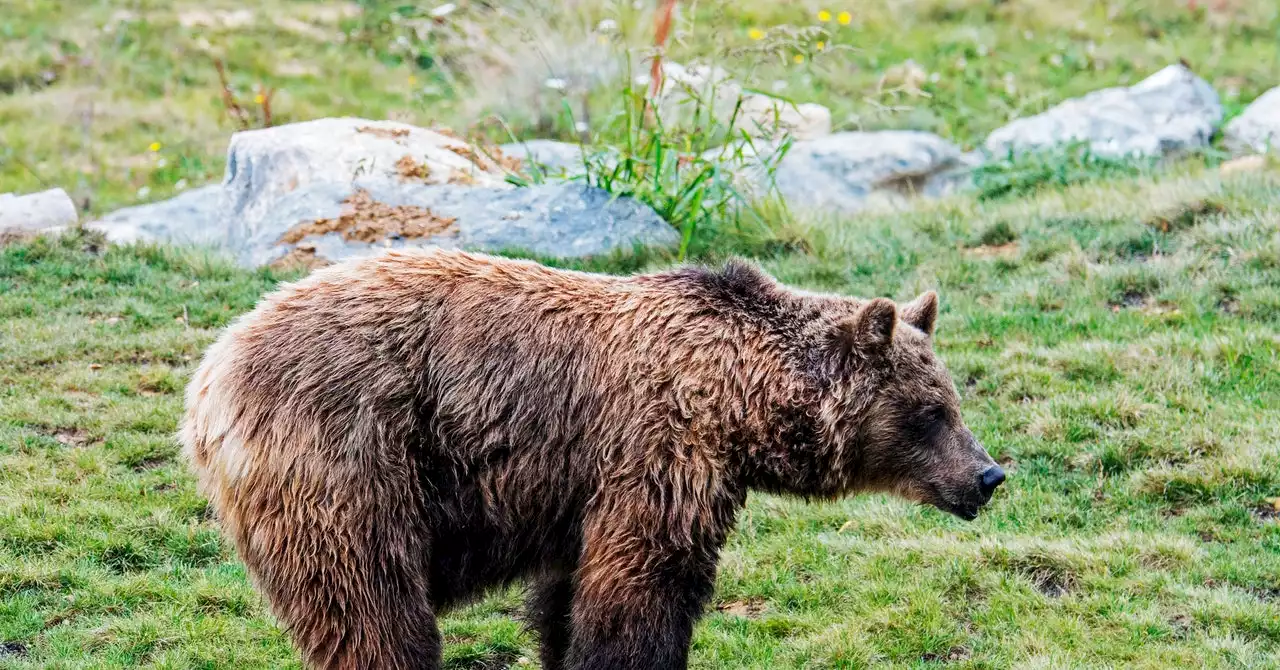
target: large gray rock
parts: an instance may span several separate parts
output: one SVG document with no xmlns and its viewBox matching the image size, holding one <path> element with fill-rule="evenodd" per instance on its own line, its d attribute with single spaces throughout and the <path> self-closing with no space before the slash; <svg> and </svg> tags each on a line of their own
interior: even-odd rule
<svg viewBox="0 0 1280 670">
<path fill-rule="evenodd" d="M 675 244 L 677 233 L 646 205 L 578 184 L 547 184 L 518 190 L 503 180 L 511 166 L 498 151 L 490 155 L 449 135 L 397 123 L 347 119 L 323 120 L 233 135 L 224 183 L 190 191 L 171 200 L 115 211 L 91 225 L 117 241 L 161 240 L 223 248 L 249 267 L 270 263 L 293 253 L 314 261 L 329 261 L 376 252 L 380 248 L 433 245 L 487 250 L 522 249 L 552 256 L 594 255 L 635 244 Z"/>
<path fill-rule="evenodd" d="M 65 191 L 59 188 L 23 195 L 10 193 L 0 194 L 0 232 L 13 231 L 32 232 L 73 225 L 78 221 L 77 208 Z"/>
<path fill-rule="evenodd" d="M 110 241 L 118 243 L 145 242 L 163 240 L 174 243 L 208 246 L 222 246 L 227 242 L 228 228 L 222 208 L 225 193 L 219 183 L 186 191 L 171 199 L 117 210 L 86 226 L 103 231 Z"/>
<path fill-rule="evenodd" d="M 1237 117 L 1227 124 L 1224 130 L 1224 138 L 1228 148 L 1236 152 L 1280 152 L 1280 87 L 1276 87 L 1260 96 Z"/>
<path fill-rule="evenodd" d="M 603 190 L 576 183 L 548 184 L 516 189 L 446 185 L 402 185 L 383 180 L 362 178 L 351 184 L 317 183 L 299 189 L 278 200 L 269 215 L 263 218 L 256 234 L 239 246 L 238 257 L 245 266 L 269 265 L 297 247 L 314 250 L 315 256 L 332 261 L 376 253 L 379 249 L 430 246 L 496 251 L 517 249 L 555 257 L 577 257 L 600 254 L 634 245 L 671 245 L 679 241 L 675 230 L 648 207 L 629 198 L 615 198 Z M 332 221 L 347 216 L 346 231 L 367 223 L 381 229 L 383 223 L 417 217 L 444 223 L 435 234 L 420 237 L 388 236 L 371 243 L 352 241 L 341 230 L 292 240 L 317 221 Z M 368 197 L 352 198 L 363 191 Z"/>
<path fill-rule="evenodd" d="M 781 196 L 795 209 L 823 212 L 849 213 L 864 209 L 874 203 L 900 204 L 913 196 L 940 196 L 962 187 L 970 161 L 959 147 L 934 134 L 915 131 L 839 132 L 817 140 L 795 142 L 777 165 L 772 182 Z M 705 157 L 714 160 L 748 160 L 757 152 L 768 160 L 774 146 L 757 144 L 755 151 L 747 146 L 740 156 L 736 149 L 711 151 Z M 741 170 L 755 196 L 767 195 L 771 187 L 768 176 L 758 162 Z M 735 170 L 730 163 L 726 169 Z"/>
<path fill-rule="evenodd" d="M 1039 115 L 1016 120 L 992 133 L 985 142 L 985 151 L 995 156 L 1047 149 L 1073 143 L 1087 143 L 1095 154 L 1112 157 L 1155 156 L 1207 146 L 1223 116 L 1223 110 L 1217 94 L 1211 86 L 1182 65 L 1170 65 L 1132 87 L 1103 89 L 1063 103 Z"/>
</svg>

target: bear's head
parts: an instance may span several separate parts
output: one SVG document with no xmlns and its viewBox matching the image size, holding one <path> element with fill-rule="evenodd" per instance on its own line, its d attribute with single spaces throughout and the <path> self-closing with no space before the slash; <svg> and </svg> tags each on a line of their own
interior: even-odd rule
<svg viewBox="0 0 1280 670">
<path fill-rule="evenodd" d="M 855 491 L 888 491 L 914 501 L 929 504 L 964 519 L 973 519 L 1005 478 L 1004 471 L 994 462 L 961 419 L 959 398 L 949 374 L 933 351 L 934 324 L 938 313 L 938 296 L 931 291 L 900 307 L 883 297 L 860 303 L 852 313 L 838 320 L 829 353 L 834 363 L 836 397 L 829 399 L 829 437 L 842 443 L 831 445 L 840 453 L 845 485 Z"/>
</svg>

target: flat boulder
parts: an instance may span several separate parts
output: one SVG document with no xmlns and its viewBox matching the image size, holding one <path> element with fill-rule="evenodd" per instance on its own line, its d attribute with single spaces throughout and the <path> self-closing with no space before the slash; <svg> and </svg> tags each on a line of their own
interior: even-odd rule
<svg viewBox="0 0 1280 670">
<path fill-rule="evenodd" d="M 862 210 L 873 204 L 901 204 L 915 196 L 939 196 L 961 188 L 969 165 L 968 159 L 959 147 L 932 133 L 913 131 L 838 132 L 820 139 L 795 142 L 777 164 L 772 179 L 760 163 L 769 160 L 772 145 L 757 145 L 740 153 L 736 150 L 717 150 L 719 155 L 745 159 L 757 154 L 764 157 L 745 170 L 746 180 L 755 196 L 766 195 L 776 184 L 776 193 L 785 199 L 792 208 L 814 212 L 850 213 Z"/>
<path fill-rule="evenodd" d="M 551 257 L 577 257 L 604 254 L 614 249 L 643 245 L 671 246 L 679 241 L 676 231 L 648 207 L 630 198 L 616 198 L 604 190 L 577 183 L 545 184 L 516 189 L 446 185 L 405 185 L 363 178 L 347 184 L 315 183 L 281 198 L 269 215 L 261 220 L 257 233 L 239 248 L 237 258 L 246 266 L 270 265 L 303 253 L 329 262 L 372 254 L 383 248 L 404 248 L 432 246 L 490 251 L 523 251 Z"/>
<path fill-rule="evenodd" d="M 1257 152 L 1255 153 L 1280 152 L 1280 87 L 1276 87 L 1264 93 L 1251 103 L 1242 113 L 1227 124 L 1224 130 L 1224 139 L 1228 148 L 1237 153 Z"/>
<path fill-rule="evenodd" d="M 1016 120 L 993 132 L 985 142 L 986 153 L 995 156 L 1045 150 L 1083 142 L 1097 155 L 1112 157 L 1155 156 L 1207 147 L 1223 117 L 1223 109 L 1217 94 L 1211 86 L 1183 65 L 1170 65 L 1133 86 L 1102 89 L 1079 98 L 1068 100 L 1038 115 Z"/>
<path fill-rule="evenodd" d="M 21 195 L 12 193 L 0 194 L 0 232 L 34 232 L 74 225 L 78 220 L 78 213 L 75 204 L 63 189 L 55 188 L 39 192 Z"/>
</svg>

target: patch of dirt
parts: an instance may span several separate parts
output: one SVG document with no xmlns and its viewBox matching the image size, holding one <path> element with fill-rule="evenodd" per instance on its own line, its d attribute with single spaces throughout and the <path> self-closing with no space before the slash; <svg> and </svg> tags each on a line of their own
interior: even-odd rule
<svg viewBox="0 0 1280 670">
<path fill-rule="evenodd" d="M 135 472 L 142 472 L 160 467 L 172 461 L 169 456 L 154 456 L 145 459 L 134 464 L 131 469 Z"/>
<path fill-rule="evenodd" d="M 756 619 L 763 615 L 767 610 L 766 604 L 763 598 L 752 598 L 747 600 L 736 600 L 727 602 L 723 602 L 716 605 L 716 611 L 730 615 L 752 619 Z"/>
<path fill-rule="evenodd" d="M 470 145 L 452 145 L 444 147 L 474 164 L 482 170 L 488 172 L 496 168 L 512 173 L 519 172 L 523 165 L 519 158 L 505 155 L 499 147 L 490 145 L 478 150 Z"/>
<path fill-rule="evenodd" d="M 505 649 L 496 649 L 483 654 L 468 658 L 454 659 L 447 666 L 459 670 L 505 670 L 516 665 L 525 665 L 520 654 L 513 650 Z"/>
<path fill-rule="evenodd" d="M 402 181 L 418 180 L 425 181 L 428 179 L 431 173 L 430 169 L 427 165 L 416 162 L 411 155 L 406 154 L 399 159 L 395 164 L 396 171 Z"/>
<path fill-rule="evenodd" d="M 1193 628 L 1194 623 L 1194 619 L 1190 616 L 1186 614 L 1177 614 L 1169 619 L 1169 623 L 1173 630 L 1176 637 L 1181 638 L 1185 637 L 1188 632 Z"/>
<path fill-rule="evenodd" d="M 16 642 L 0 642 L 0 658 L 25 658 L 28 654 L 28 648 L 24 643 Z"/>
<path fill-rule="evenodd" d="M 225 10 L 215 10 L 193 9 L 186 11 L 179 12 L 178 17 L 179 24 L 184 28 L 238 29 L 248 27 L 256 23 L 256 18 L 253 11 L 249 9 Z"/>
<path fill-rule="evenodd" d="M 496 162 L 498 166 L 507 172 L 512 173 L 519 173 L 523 168 L 523 161 L 518 157 L 505 155 L 498 146 L 491 146 L 486 148 L 486 152 L 492 160 Z"/>
<path fill-rule="evenodd" d="M 1280 521 L 1280 497 L 1273 499 L 1268 499 L 1264 504 L 1256 506 L 1252 511 L 1254 517 L 1259 521 L 1264 523 Z"/>
<path fill-rule="evenodd" d="M 410 130 L 406 128 L 401 128 L 393 129 L 370 126 L 361 126 L 356 129 L 356 133 L 368 134 L 385 139 L 390 139 L 397 142 L 410 134 Z"/>
<path fill-rule="evenodd" d="M 274 17 L 273 22 L 275 26 L 298 37 L 306 38 L 321 42 L 330 42 L 335 40 L 338 33 L 321 28 L 313 24 L 288 16 Z"/>
<path fill-rule="evenodd" d="M 63 445 L 77 448 L 86 446 L 92 441 L 88 433 L 82 429 L 74 428 L 59 428 L 51 435 L 56 441 Z"/>
<path fill-rule="evenodd" d="M 280 258 L 275 260 L 270 267 L 277 269 L 300 269 L 313 270 L 331 265 L 332 262 L 317 255 L 314 245 L 299 245 Z"/>
<path fill-rule="evenodd" d="M 464 143 L 463 145 L 446 145 L 444 148 L 466 159 L 486 172 L 493 168 L 493 164 L 473 147 Z"/>
<path fill-rule="evenodd" d="M 1233 315 L 1239 313 L 1239 302 L 1237 299 L 1230 297 L 1226 297 L 1218 302 L 1218 308 L 1226 314 Z"/>
<path fill-rule="evenodd" d="M 1124 308 L 1141 308 L 1147 305 L 1148 296 L 1144 293 L 1136 290 L 1125 290 L 1118 298 L 1109 304 L 1113 312 L 1118 312 Z"/>
<path fill-rule="evenodd" d="M 475 185 L 476 179 L 470 173 L 460 170 L 454 169 L 448 180 L 448 184 L 461 185 Z"/>
<path fill-rule="evenodd" d="M 312 270 L 328 266 L 332 262 L 317 255 L 314 245 L 299 244 L 283 256 L 270 263 L 269 267 L 274 270 L 281 271 L 291 271 L 299 269 Z"/>
<path fill-rule="evenodd" d="M 997 245 L 983 245 L 966 249 L 965 252 L 969 256 L 977 258 L 1009 258 L 1015 256 L 1019 249 L 1019 243 L 1015 241 Z"/>
<path fill-rule="evenodd" d="M 1043 573 L 1034 573 L 1031 577 L 1037 588 L 1041 593 L 1047 597 L 1054 598 L 1060 598 L 1068 594 L 1071 586 L 1069 579 L 1064 579 L 1062 575 L 1050 572 Z"/>
<path fill-rule="evenodd" d="M 33 232 L 16 230 L 0 231 L 0 248 L 14 244 L 28 241 L 37 237 Z"/>
<path fill-rule="evenodd" d="M 1146 219 L 1145 224 L 1150 227 L 1161 232 L 1166 233 L 1188 229 L 1197 225 L 1207 218 L 1227 213 L 1227 209 L 1222 203 L 1212 200 L 1199 199 L 1175 205 L 1152 215 Z"/>
<path fill-rule="evenodd" d="M 924 654 L 920 659 L 926 662 L 946 662 L 961 661 L 969 659 L 971 655 L 971 651 L 967 647 L 961 646 L 953 646 L 947 652 L 939 654 L 931 653 Z"/>
<path fill-rule="evenodd" d="M 1219 172 L 1223 175 L 1257 172 L 1267 168 L 1267 158 L 1262 155 L 1251 155 L 1230 160 L 1223 163 L 1219 166 Z"/>
<path fill-rule="evenodd" d="M 1253 595 L 1260 600 L 1268 602 L 1280 602 L 1280 587 L 1252 587 L 1247 590 Z"/>
<path fill-rule="evenodd" d="M 348 211 L 334 219 L 322 219 L 297 225 L 289 230 L 278 240 L 277 244 L 296 244 L 307 237 L 338 233 L 344 240 L 371 244 L 388 239 L 414 239 L 435 236 L 449 231 L 455 222 L 456 218 L 438 216 L 429 209 L 410 205 L 393 206 L 378 202 L 365 190 L 359 189 L 344 201 Z"/>
</svg>

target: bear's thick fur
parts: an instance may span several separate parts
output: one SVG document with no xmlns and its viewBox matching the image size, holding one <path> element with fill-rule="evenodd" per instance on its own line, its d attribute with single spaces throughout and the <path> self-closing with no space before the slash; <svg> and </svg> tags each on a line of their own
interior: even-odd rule
<svg viewBox="0 0 1280 670">
<path fill-rule="evenodd" d="M 931 292 L 906 305 L 788 291 L 756 268 L 735 261 L 718 270 L 687 268 L 626 278 L 553 270 L 537 264 L 453 251 L 404 251 L 323 269 L 268 296 L 211 346 L 189 387 L 180 441 L 227 535 L 312 668 L 440 668 L 439 613 L 513 580 L 530 579 L 529 617 L 540 636 L 544 669 L 685 668 L 692 630 L 713 590 L 718 554 L 750 489 L 825 498 L 872 490 L 890 491 L 971 518 L 991 495 L 993 462 L 963 425 L 953 384 L 930 347 L 938 300 Z"/>
</svg>

